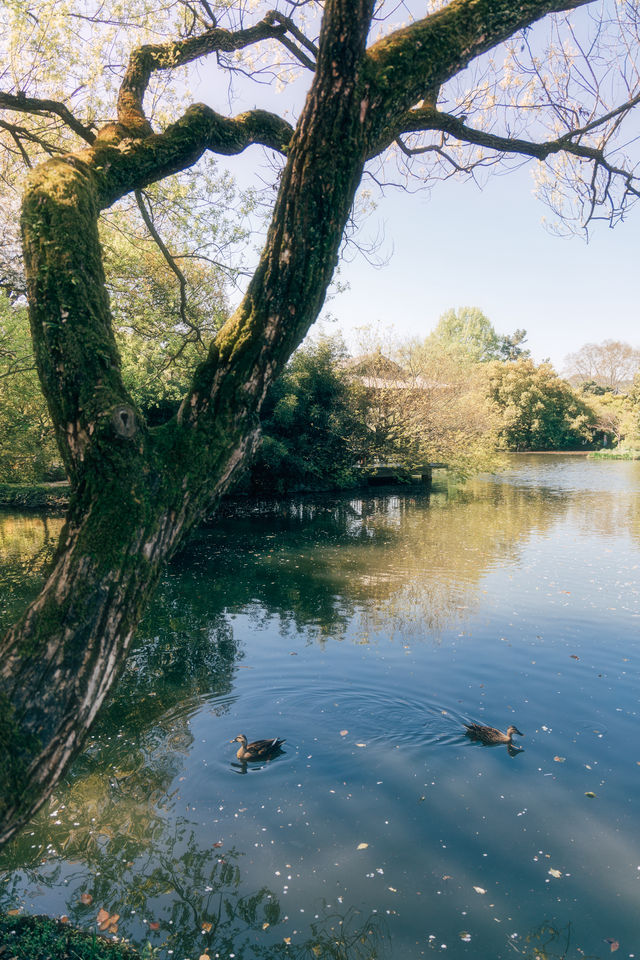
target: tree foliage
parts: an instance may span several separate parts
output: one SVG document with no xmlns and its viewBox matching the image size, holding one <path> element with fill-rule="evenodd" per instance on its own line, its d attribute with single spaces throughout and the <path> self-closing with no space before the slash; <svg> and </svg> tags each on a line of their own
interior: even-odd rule
<svg viewBox="0 0 640 960">
<path fill-rule="evenodd" d="M 543 363 L 537 366 L 528 358 L 511 363 L 492 365 L 488 383 L 488 394 L 500 417 L 499 436 L 508 450 L 538 450 L 575 448 L 591 440 L 591 431 L 597 418 L 593 408 L 577 395 L 566 381 L 559 378 L 550 363 Z"/>
<path fill-rule="evenodd" d="M 55 475 L 55 468 L 60 466 L 60 458 L 54 441 L 53 430 L 36 372 L 25 306 L 13 306 L 5 295 L 0 294 L 0 482 L 41 481 Z"/>
<path fill-rule="evenodd" d="M 522 346 L 526 339 L 526 330 L 518 329 L 511 334 L 504 335 L 498 334 L 492 323 L 479 307 L 466 307 L 448 309 L 440 318 L 436 327 L 427 340 L 427 345 L 436 353 L 444 352 L 460 360 L 475 363 L 496 360 L 512 360 L 529 355 L 529 351 Z"/>
<path fill-rule="evenodd" d="M 360 477 L 355 467 L 367 449 L 366 424 L 367 414 L 364 390 L 345 372 L 346 350 L 339 339 L 322 338 L 299 349 L 268 393 L 263 409 L 262 422 L 263 439 L 251 468 L 251 484 L 254 491 L 271 493 L 302 489 L 323 489 L 348 485 Z"/>
</svg>

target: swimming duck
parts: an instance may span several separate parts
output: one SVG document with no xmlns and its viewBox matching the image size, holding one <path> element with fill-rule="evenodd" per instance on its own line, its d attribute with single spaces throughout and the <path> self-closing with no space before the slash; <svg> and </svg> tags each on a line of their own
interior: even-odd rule
<svg viewBox="0 0 640 960">
<path fill-rule="evenodd" d="M 506 734 L 495 728 L 478 724 L 465 724 L 466 733 L 471 739 L 478 740 L 486 744 L 504 744 L 513 745 L 513 734 L 524 736 L 515 726 L 511 725 L 507 728 Z"/>
<path fill-rule="evenodd" d="M 285 740 L 277 738 L 260 740 L 250 743 L 247 742 L 247 738 L 244 734 L 240 734 L 230 742 L 239 742 L 241 745 L 237 751 L 236 755 L 239 760 L 244 761 L 264 760 L 269 759 L 275 755 L 280 749 Z"/>
</svg>

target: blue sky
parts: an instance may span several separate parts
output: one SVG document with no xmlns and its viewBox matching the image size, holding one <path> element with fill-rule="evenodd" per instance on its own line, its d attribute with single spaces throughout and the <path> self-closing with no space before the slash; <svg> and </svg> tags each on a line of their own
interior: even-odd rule
<svg viewBox="0 0 640 960">
<path fill-rule="evenodd" d="M 354 329 L 369 323 L 392 324 L 397 335 L 425 337 L 446 309 L 461 306 L 479 306 L 502 334 L 523 326 L 528 332 L 528 345 L 537 361 L 549 357 L 559 370 L 566 355 L 586 343 L 618 338 L 640 348 L 640 205 L 631 211 L 628 220 L 612 230 L 604 223 L 595 223 L 588 245 L 581 237 L 555 237 L 543 226 L 542 217 L 553 218 L 547 207 L 534 196 L 530 165 L 510 173 L 492 177 L 482 191 L 472 183 L 451 181 L 437 184 L 430 194 L 392 192 L 378 204 L 370 223 L 385 226 L 385 248 L 392 254 L 389 263 L 380 269 L 369 265 L 362 256 L 342 267 L 341 279 L 349 284 L 349 290 L 334 297 L 325 309 L 337 319 L 325 329 L 339 328 L 349 341 L 355 341 Z"/>
</svg>

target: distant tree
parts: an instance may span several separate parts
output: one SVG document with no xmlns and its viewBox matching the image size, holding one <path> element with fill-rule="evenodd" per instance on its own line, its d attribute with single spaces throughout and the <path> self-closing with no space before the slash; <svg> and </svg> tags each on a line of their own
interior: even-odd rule
<svg viewBox="0 0 640 960">
<path fill-rule="evenodd" d="M 499 435 L 507 449 L 565 449 L 591 440 L 593 426 L 597 419 L 594 410 L 576 394 L 567 382 L 559 378 L 550 364 L 544 363 L 537 366 L 528 357 L 512 363 L 496 363 L 491 368 L 488 383 L 488 395 L 501 421 Z"/>
<path fill-rule="evenodd" d="M 634 348 L 627 342 L 609 339 L 599 343 L 587 343 L 576 352 L 567 355 L 564 362 L 565 374 L 574 383 L 590 382 L 617 391 L 623 389 L 625 385 L 630 383 L 640 366 L 640 351 Z"/>
<path fill-rule="evenodd" d="M 514 360 L 520 357 L 529 356 L 529 351 L 524 349 L 522 345 L 526 339 L 526 329 L 517 329 L 513 334 L 499 335 L 493 325 L 480 308 L 466 306 L 456 309 L 450 308 L 441 316 L 435 329 L 427 340 L 432 349 L 449 353 L 459 358 L 476 362 L 486 362 L 494 360 Z"/>
</svg>

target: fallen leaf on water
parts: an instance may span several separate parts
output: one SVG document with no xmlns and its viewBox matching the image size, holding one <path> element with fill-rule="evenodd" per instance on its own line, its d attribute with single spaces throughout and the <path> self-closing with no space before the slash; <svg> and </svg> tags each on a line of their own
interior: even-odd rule
<svg viewBox="0 0 640 960">
<path fill-rule="evenodd" d="M 596 798 L 596 794 L 595 793 L 591 791 L 587 791 L 586 793 L 585 791 L 585 796 L 589 798 Z"/>
<path fill-rule="evenodd" d="M 470 942 L 471 940 L 471 934 L 466 931 L 462 931 L 459 935 L 460 939 L 465 942 Z"/>
<path fill-rule="evenodd" d="M 265 930 L 271 925 L 267 922 L 264 922 L 262 926 L 262 929 Z"/>
<path fill-rule="evenodd" d="M 609 943 L 611 952 L 616 952 L 619 948 L 619 942 L 613 938 L 605 938 L 605 942 Z"/>
<path fill-rule="evenodd" d="M 573 655 L 570 655 L 572 659 L 577 660 L 581 659 L 576 655 L 572 654 Z"/>
<path fill-rule="evenodd" d="M 16 916 L 20 914 L 22 909 L 18 908 L 12 908 L 7 911 L 7 914 L 11 916 Z"/>
<path fill-rule="evenodd" d="M 483 888 L 478 886 L 474 886 L 473 889 L 479 894 L 486 894 L 487 891 Z"/>
<path fill-rule="evenodd" d="M 394 893 L 397 892 L 397 889 L 390 886 L 388 887 L 389 891 L 394 892 Z"/>
<path fill-rule="evenodd" d="M 367 843 L 362 842 L 358 844 L 357 849 L 358 850 L 360 850 L 368 848 L 368 843 Z"/>
<path fill-rule="evenodd" d="M 548 873 L 552 876 L 556 878 L 560 878 L 562 876 L 562 872 L 554 868 L 549 868 Z"/>
<path fill-rule="evenodd" d="M 348 730 L 345 729 L 340 731 L 340 736 L 344 737 L 345 736 L 348 734 Z"/>
<path fill-rule="evenodd" d="M 85 905 L 89 905 L 93 902 L 93 898 L 91 894 L 87 893 L 83 893 L 80 897 L 81 903 Z"/>
<path fill-rule="evenodd" d="M 207 954 L 205 953 L 200 955 L 199 960 L 210 960 L 210 956 Z"/>
<path fill-rule="evenodd" d="M 97 916 L 96 920 L 101 931 L 108 931 L 113 933 L 117 933 L 117 925 L 120 915 L 116 913 L 112 915 L 102 907 Z"/>
<path fill-rule="evenodd" d="M 155 931 L 159 929 L 160 925 L 161 924 L 157 921 L 150 921 L 149 924 L 150 929 Z"/>
<path fill-rule="evenodd" d="M 61 923 L 65 924 L 70 922 L 70 918 L 66 915 L 62 915 L 59 919 Z"/>
<path fill-rule="evenodd" d="M 356 746 L 360 748 L 363 748 L 367 746 L 367 745 L 368 744 L 359 742 L 360 743 L 356 743 Z"/>
<path fill-rule="evenodd" d="M 284 937 L 283 939 L 285 944 L 289 945 L 291 942 L 291 937 Z"/>
<path fill-rule="evenodd" d="M 211 931 L 212 927 L 212 922 L 207 921 L 203 921 L 201 925 L 201 927 L 202 931 L 207 932 L 207 933 Z"/>
<path fill-rule="evenodd" d="M 223 846 L 223 842 L 222 841 L 218 841 L 212 844 L 214 848 L 219 848 Z"/>
<path fill-rule="evenodd" d="M 565 762 L 566 758 L 564 757 L 558 756 L 554 756 L 554 761 L 560 763 Z"/>
</svg>

